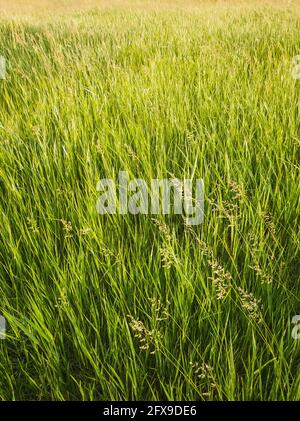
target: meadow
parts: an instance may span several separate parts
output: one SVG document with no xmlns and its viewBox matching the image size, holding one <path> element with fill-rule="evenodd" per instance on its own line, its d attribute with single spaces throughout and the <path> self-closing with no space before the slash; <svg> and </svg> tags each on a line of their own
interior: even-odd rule
<svg viewBox="0 0 300 421">
<path fill-rule="evenodd" d="M 299 121 L 300 79 L 292 78 L 292 58 L 300 53 L 300 4 L 296 1 L 129 1 L 0 1 L 0 53 L 6 60 L 6 74 L 0 85 L 0 313 L 6 320 L 6 338 L 0 340 L 0 400 L 300 400 L 300 341 L 293 338 L 291 318 L 300 313 L 299 161 L 300 131 Z M 103 177 L 116 179 L 119 170 L 148 181 L 154 178 L 203 178 L 205 185 L 205 217 L 202 224 L 188 227 L 180 215 L 98 215 L 96 183 Z"/>
</svg>

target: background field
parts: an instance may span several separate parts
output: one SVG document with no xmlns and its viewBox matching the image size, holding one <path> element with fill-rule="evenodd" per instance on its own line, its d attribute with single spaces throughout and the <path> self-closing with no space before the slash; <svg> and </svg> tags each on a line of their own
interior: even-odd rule
<svg viewBox="0 0 300 421">
<path fill-rule="evenodd" d="M 0 1 L 0 52 L 7 60 L 7 78 L 0 81 L 0 313 L 7 319 L 7 339 L 0 341 L 0 399 L 29 399 L 140 399 L 260 400 L 300 398 L 300 342 L 292 338 L 291 318 L 300 312 L 299 243 L 299 115 L 300 81 L 291 77 L 291 58 L 300 53 L 300 2 L 170 1 L 95 2 Z M 127 170 L 132 178 L 188 178 L 192 175 L 205 181 L 205 222 L 199 226 L 187 229 L 181 216 L 101 216 L 96 213 L 97 183 L 101 178 L 116 178 L 119 170 Z"/>
</svg>

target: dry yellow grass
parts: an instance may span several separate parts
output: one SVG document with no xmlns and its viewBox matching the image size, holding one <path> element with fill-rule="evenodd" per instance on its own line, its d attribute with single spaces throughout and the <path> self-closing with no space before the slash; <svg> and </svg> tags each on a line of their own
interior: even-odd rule
<svg viewBox="0 0 300 421">
<path fill-rule="evenodd" d="M 254 0 L 250 1 L 244 0 L 155 0 L 9 0 L 0 0 L 0 16 L 12 16 L 25 18 L 35 16 L 58 14 L 87 10 L 94 8 L 117 8 L 143 10 L 165 10 L 180 9 L 191 10 L 215 7 L 219 10 L 224 9 L 268 7 L 273 7 L 285 9 L 288 7 L 296 7 L 300 4 L 299 0 Z"/>
</svg>

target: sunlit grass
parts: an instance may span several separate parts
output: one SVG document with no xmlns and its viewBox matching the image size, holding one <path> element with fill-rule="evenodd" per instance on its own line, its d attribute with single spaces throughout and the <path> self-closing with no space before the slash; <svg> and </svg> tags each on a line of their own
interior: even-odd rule
<svg viewBox="0 0 300 421">
<path fill-rule="evenodd" d="M 300 81 L 291 78 L 291 58 L 300 53 L 300 24 L 297 3 L 285 8 L 236 8 L 210 2 L 206 8 L 152 10 L 107 8 L 52 17 L 13 21 L 6 17 L 0 22 L 0 54 L 7 59 L 7 78 L 0 82 L 0 184 L 1 189 L 0 280 L 0 313 L 7 319 L 7 339 L 0 341 L 0 399 L 241 399 L 300 399 L 299 343 L 291 337 L 291 318 L 300 311 L 299 260 L 299 109 Z M 165 217 L 118 215 L 101 216 L 96 212 L 97 184 L 100 178 L 117 178 L 119 170 L 127 170 L 131 177 L 146 179 L 171 177 L 188 178 L 192 175 L 205 180 L 205 222 L 188 230 L 179 215 Z"/>
</svg>

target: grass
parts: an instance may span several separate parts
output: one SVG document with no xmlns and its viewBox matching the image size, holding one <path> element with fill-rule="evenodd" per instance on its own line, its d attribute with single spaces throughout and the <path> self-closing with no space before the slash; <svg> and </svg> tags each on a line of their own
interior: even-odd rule
<svg viewBox="0 0 300 421">
<path fill-rule="evenodd" d="M 299 255 L 299 196 L 299 113 L 300 81 L 291 78 L 291 58 L 300 53 L 300 9 L 297 2 L 286 4 L 246 5 L 241 2 L 194 2 L 187 9 L 182 2 L 160 8 L 133 4 L 95 9 L 53 12 L 44 17 L 3 15 L 0 21 L 0 52 L 7 60 L 7 79 L 0 81 L 0 207 L 1 223 L 0 246 L 0 312 L 7 320 L 7 338 L 0 341 L 0 399 L 5 400 L 127 400 L 174 400 L 296 400 L 300 398 L 299 343 L 292 338 L 291 318 L 300 312 Z M 119 170 L 129 171 L 130 176 L 147 180 L 175 176 L 181 179 L 193 175 L 205 181 L 205 219 L 203 224 L 187 229 L 179 215 L 158 216 L 154 222 L 152 215 L 98 215 L 96 183 L 103 177 L 116 179 Z"/>
</svg>

